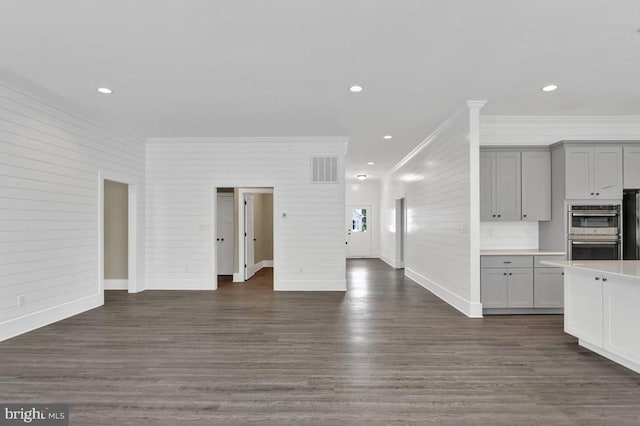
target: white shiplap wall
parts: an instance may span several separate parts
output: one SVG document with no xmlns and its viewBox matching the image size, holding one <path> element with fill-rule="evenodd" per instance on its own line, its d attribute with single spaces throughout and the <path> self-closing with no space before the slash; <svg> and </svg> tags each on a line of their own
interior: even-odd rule
<svg viewBox="0 0 640 426">
<path fill-rule="evenodd" d="M 147 141 L 146 189 L 147 215 L 146 221 L 147 289 L 215 289 L 215 277 L 210 275 L 212 254 L 210 241 L 213 216 L 211 203 L 212 191 L 215 186 L 240 187 L 274 187 L 274 269 L 276 290 L 345 290 L 345 217 L 344 156 L 347 140 L 343 138 L 152 138 Z M 335 184 L 310 184 L 311 154 L 338 155 L 340 183 Z"/>
<path fill-rule="evenodd" d="M 139 190 L 138 201 L 143 200 L 144 166 L 144 141 L 105 127 L 11 84 L 0 83 L 0 341 L 102 304 L 99 277 L 99 174 L 135 176 Z M 144 245 L 138 243 L 138 282 L 144 282 Z M 138 225 L 143 223 L 143 202 L 138 208 Z M 139 241 L 144 240 L 144 232 L 142 228 L 138 232 Z M 24 304 L 19 307 L 18 296 L 24 296 Z"/>
<path fill-rule="evenodd" d="M 481 316 L 481 306 L 479 302 L 479 219 L 477 195 L 478 175 L 478 113 L 483 103 L 470 102 L 447 121 L 382 179 L 380 204 L 381 224 L 381 257 L 389 263 L 395 264 L 395 200 L 406 195 L 407 215 L 407 231 L 405 265 L 405 274 L 469 316 Z"/>
<path fill-rule="evenodd" d="M 371 206 L 371 210 L 368 227 L 368 230 L 371 234 L 371 257 L 379 257 L 379 241 L 380 229 L 379 210 L 380 182 L 377 180 L 371 180 L 359 181 L 355 179 L 348 179 L 346 185 L 346 206 L 357 205 L 367 205 Z M 350 223 L 345 215 L 345 230 L 349 229 Z"/>
</svg>

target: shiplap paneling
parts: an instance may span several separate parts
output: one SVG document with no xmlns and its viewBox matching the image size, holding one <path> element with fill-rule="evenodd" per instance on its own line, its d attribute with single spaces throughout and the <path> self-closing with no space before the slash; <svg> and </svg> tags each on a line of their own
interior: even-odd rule
<svg viewBox="0 0 640 426">
<path fill-rule="evenodd" d="M 102 301 L 99 277 L 99 176 L 100 172 L 135 177 L 138 188 L 138 230 L 137 274 L 139 282 L 144 283 L 144 230 L 142 226 L 144 217 L 144 141 L 108 127 L 59 107 L 55 103 L 10 84 L 0 83 L 0 340 L 5 339 L 100 305 Z M 24 305 L 18 305 L 18 296 L 24 296 Z"/>
<path fill-rule="evenodd" d="M 345 216 L 344 157 L 346 138 L 152 138 L 147 141 L 146 159 L 146 222 L 147 288 L 164 289 L 211 289 L 210 272 L 211 247 L 210 242 L 213 213 L 211 209 L 211 196 L 214 186 L 239 187 L 274 186 L 274 204 L 277 208 L 274 218 L 274 265 L 276 290 L 345 290 Z M 311 184 L 311 155 L 336 155 L 339 159 L 339 183 Z"/>
<path fill-rule="evenodd" d="M 380 210 L 381 218 L 380 241 L 381 257 L 391 263 L 395 262 L 395 200 L 406 196 L 407 228 L 405 262 L 405 274 L 423 285 L 464 313 L 470 316 L 482 315 L 479 301 L 479 245 L 472 237 L 477 234 L 479 226 L 478 205 L 474 210 L 472 187 L 478 184 L 479 175 L 477 167 L 472 171 L 471 162 L 477 160 L 477 130 L 471 127 L 477 124 L 478 108 L 470 103 L 455 114 L 384 177 L 381 182 Z M 474 256 L 478 258 L 478 268 L 473 268 Z M 474 145 L 470 143 L 472 133 Z"/>
<path fill-rule="evenodd" d="M 372 210 L 367 228 L 367 232 L 371 232 L 371 257 L 379 257 L 380 216 L 379 215 L 380 181 L 374 180 L 357 181 L 352 179 L 346 182 L 346 206 L 357 205 L 370 205 Z M 351 226 L 345 215 L 345 230 Z"/>
</svg>

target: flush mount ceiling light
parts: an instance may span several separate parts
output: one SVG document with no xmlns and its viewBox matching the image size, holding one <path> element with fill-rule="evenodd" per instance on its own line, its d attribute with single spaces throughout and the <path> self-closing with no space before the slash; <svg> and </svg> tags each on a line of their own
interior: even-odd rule
<svg viewBox="0 0 640 426">
<path fill-rule="evenodd" d="M 366 164 L 370 165 L 374 165 L 374 162 L 369 162 Z"/>
<path fill-rule="evenodd" d="M 363 91 L 363 87 L 358 85 L 354 85 L 349 88 L 350 92 L 357 93 L 359 93 Z"/>
<path fill-rule="evenodd" d="M 97 89 L 98 92 L 102 94 L 111 94 L 114 92 L 110 89 L 105 87 L 101 87 Z"/>
<path fill-rule="evenodd" d="M 384 138 L 382 139 L 388 140 L 392 139 L 392 136 L 390 135 L 386 135 L 382 137 Z"/>
<path fill-rule="evenodd" d="M 365 174 L 360 174 L 356 175 L 356 177 L 357 179 L 362 181 L 366 179 L 367 177 L 367 175 Z"/>
<path fill-rule="evenodd" d="M 552 92 L 558 89 L 558 85 L 552 84 L 542 87 L 541 91 L 542 90 L 544 92 Z"/>
</svg>

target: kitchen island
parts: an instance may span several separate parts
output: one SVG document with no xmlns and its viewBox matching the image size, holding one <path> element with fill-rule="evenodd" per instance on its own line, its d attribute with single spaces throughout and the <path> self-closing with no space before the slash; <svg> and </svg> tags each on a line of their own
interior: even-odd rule
<svg viewBox="0 0 640 426">
<path fill-rule="evenodd" d="M 635 371 L 640 373 L 640 261 L 568 261 L 551 260 L 541 262 L 547 266 L 563 268 L 565 272 L 564 279 L 564 331 L 578 338 L 578 344 Z"/>
</svg>

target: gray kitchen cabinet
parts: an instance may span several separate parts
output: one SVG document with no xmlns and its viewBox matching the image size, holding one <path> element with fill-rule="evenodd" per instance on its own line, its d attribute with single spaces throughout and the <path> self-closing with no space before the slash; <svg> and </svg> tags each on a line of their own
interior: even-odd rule
<svg viewBox="0 0 640 426">
<path fill-rule="evenodd" d="M 495 211 L 499 219 L 503 221 L 517 221 L 521 220 L 521 152 L 496 152 L 496 158 L 495 201 Z"/>
<path fill-rule="evenodd" d="M 485 268 L 481 270 L 481 301 L 484 308 L 503 308 L 507 307 L 508 299 L 507 293 L 508 277 L 506 269 Z"/>
<path fill-rule="evenodd" d="M 562 268 L 544 267 L 535 269 L 534 278 L 534 307 L 539 308 L 563 308 L 564 304 L 564 273 Z"/>
<path fill-rule="evenodd" d="M 623 148 L 624 155 L 623 156 L 623 189 L 640 189 L 640 146 L 635 146 L 631 147 L 627 146 Z"/>
<path fill-rule="evenodd" d="M 527 268 L 515 269 L 510 269 L 507 271 L 508 275 L 507 304 L 508 308 L 534 308 L 534 278 L 533 269 Z"/>
<path fill-rule="evenodd" d="M 593 185 L 592 181 L 593 147 L 567 147 L 565 153 L 565 171 L 566 175 L 565 182 L 565 197 L 568 199 L 584 199 L 593 198 Z"/>
<path fill-rule="evenodd" d="M 593 183 L 593 189 L 597 197 L 604 199 L 621 199 L 623 190 L 623 168 L 622 147 L 598 146 L 594 148 Z"/>
<path fill-rule="evenodd" d="M 566 199 L 622 199 L 622 147 L 615 147 L 601 146 L 567 146 L 565 152 L 565 193 Z"/>
<path fill-rule="evenodd" d="M 521 219 L 521 187 L 520 152 L 504 151 L 497 152 L 480 152 L 480 216 L 482 221 L 516 221 Z"/>
<path fill-rule="evenodd" d="M 522 212 L 522 221 L 546 221 L 551 220 L 551 155 L 549 151 L 533 151 L 529 152 L 522 152 L 521 160 Z"/>
<path fill-rule="evenodd" d="M 494 210 L 494 191 L 493 187 L 495 168 L 495 153 L 487 152 L 480 152 L 480 221 L 487 221 L 496 220 L 493 212 Z"/>
</svg>

